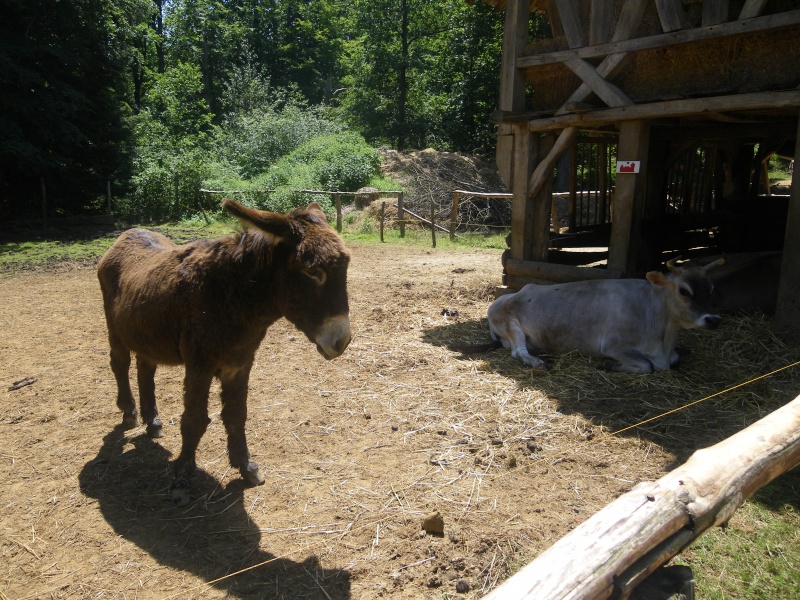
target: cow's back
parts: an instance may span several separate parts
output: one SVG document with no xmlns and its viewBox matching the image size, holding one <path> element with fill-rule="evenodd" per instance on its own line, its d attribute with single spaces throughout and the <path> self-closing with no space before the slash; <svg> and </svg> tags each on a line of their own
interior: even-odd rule
<svg viewBox="0 0 800 600">
<path fill-rule="evenodd" d="M 663 320 L 660 314 L 662 302 L 658 301 L 658 292 L 645 280 L 610 280 L 593 280 L 547 285 L 529 284 L 507 299 L 503 308 L 504 315 L 516 315 L 527 336 L 531 347 L 541 352 L 567 353 L 573 351 L 594 355 L 603 355 L 609 345 L 623 344 L 636 346 L 639 340 L 651 339 Z"/>
</svg>

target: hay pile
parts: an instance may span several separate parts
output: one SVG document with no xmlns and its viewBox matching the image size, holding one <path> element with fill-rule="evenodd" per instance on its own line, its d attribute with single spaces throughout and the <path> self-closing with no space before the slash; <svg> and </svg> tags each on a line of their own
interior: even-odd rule
<svg viewBox="0 0 800 600">
<path fill-rule="evenodd" d="M 382 173 L 402 184 L 407 191 L 404 197 L 405 206 L 420 215 L 430 219 L 431 203 L 433 203 L 437 222 L 449 222 L 454 190 L 460 190 L 482 192 L 507 192 L 505 187 L 493 162 L 476 155 L 438 151 L 430 149 L 405 153 L 383 149 Z M 465 197 L 460 200 L 458 215 L 459 224 L 478 228 L 510 224 L 511 213 L 510 202 L 506 200 L 489 200 Z"/>
</svg>

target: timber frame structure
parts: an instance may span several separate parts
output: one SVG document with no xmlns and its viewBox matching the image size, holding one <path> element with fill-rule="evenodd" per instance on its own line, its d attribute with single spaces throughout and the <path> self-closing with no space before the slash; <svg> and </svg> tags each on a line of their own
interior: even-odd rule
<svg viewBox="0 0 800 600">
<path fill-rule="evenodd" d="M 510 245 L 504 256 L 504 285 L 515 290 L 530 282 L 637 276 L 670 257 L 783 249 L 775 330 L 789 341 L 800 341 L 800 185 L 794 176 L 788 196 L 771 196 L 765 161 L 774 154 L 791 159 L 798 155 L 800 100 L 800 3 L 796 0 L 482 0 L 506 12 L 498 109 L 492 120 L 498 124 L 497 163 L 513 199 Z M 568 164 L 573 188 L 577 173 L 576 146 L 602 139 L 603 161 L 635 161 L 638 173 L 609 171 L 607 205 L 593 232 L 602 234 L 607 247 L 604 264 L 565 263 L 554 239 L 580 235 L 576 230 L 551 231 L 554 173 Z M 531 13 L 544 13 L 552 36 L 531 41 Z"/>
</svg>

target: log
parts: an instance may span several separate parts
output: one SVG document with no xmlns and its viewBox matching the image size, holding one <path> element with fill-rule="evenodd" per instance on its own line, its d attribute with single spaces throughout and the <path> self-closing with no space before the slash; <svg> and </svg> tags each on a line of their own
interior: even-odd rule
<svg viewBox="0 0 800 600">
<path fill-rule="evenodd" d="M 746 498 L 779 475 L 800 464 L 800 395 L 791 402 L 738 433 L 715 445 L 695 452 L 686 463 L 655 482 L 641 483 L 586 521 L 485 597 L 485 600 L 508 600 L 603 599 L 611 596 L 625 598 L 644 579 L 711 528 L 725 524 Z"/>
<path fill-rule="evenodd" d="M 583 267 L 553 263 L 521 260 L 508 257 L 505 264 L 506 272 L 510 275 L 555 283 L 559 283 L 592 279 L 613 279 L 618 278 L 623 274 L 620 270 L 589 267 Z"/>
</svg>

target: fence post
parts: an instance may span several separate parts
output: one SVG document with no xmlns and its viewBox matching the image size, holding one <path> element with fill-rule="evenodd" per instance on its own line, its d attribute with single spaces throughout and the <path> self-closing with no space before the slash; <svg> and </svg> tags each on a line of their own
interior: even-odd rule
<svg viewBox="0 0 800 600">
<path fill-rule="evenodd" d="M 110 216 L 112 213 L 112 205 L 111 188 L 111 184 L 110 180 L 107 180 L 107 212 Z"/>
<path fill-rule="evenodd" d="M 399 191 L 397 199 L 397 207 L 398 221 L 400 229 L 400 237 L 403 238 L 405 234 L 405 222 L 403 202 L 403 191 Z"/>
<path fill-rule="evenodd" d="M 455 239 L 455 233 L 457 225 L 457 214 L 459 199 L 459 191 L 454 191 L 453 196 L 453 201 L 451 209 L 450 222 L 450 239 L 453 240 Z"/>
<path fill-rule="evenodd" d="M 432 247 L 436 249 L 436 235 L 435 212 L 435 207 L 433 199 L 431 199 L 430 218 L 431 223 L 432 243 Z"/>
<path fill-rule="evenodd" d="M 336 212 L 336 228 L 339 233 L 343 232 L 342 231 L 342 216 L 341 199 L 341 195 L 339 192 L 335 192 L 334 197 Z"/>
<path fill-rule="evenodd" d="M 385 211 L 385 201 L 381 203 L 380 216 L 380 241 L 384 243 L 384 233 Z"/>
</svg>

